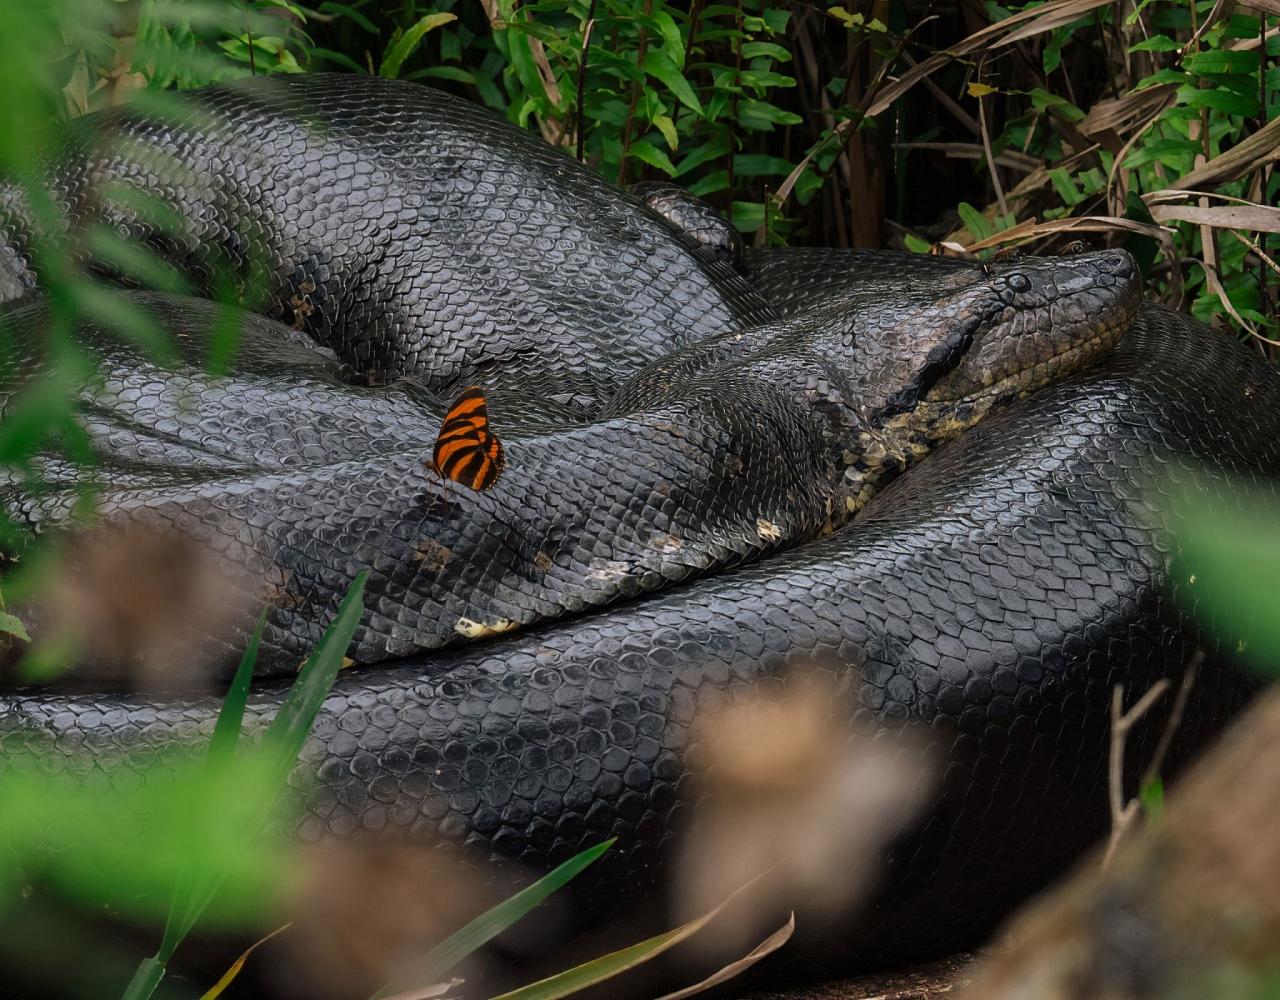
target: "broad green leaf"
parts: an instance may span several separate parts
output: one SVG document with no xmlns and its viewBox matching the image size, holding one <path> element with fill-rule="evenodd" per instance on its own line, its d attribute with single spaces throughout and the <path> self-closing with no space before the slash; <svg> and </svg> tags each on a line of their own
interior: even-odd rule
<svg viewBox="0 0 1280 1000">
<path fill-rule="evenodd" d="M 728 170 L 719 170 L 709 173 L 704 177 L 688 185 L 689 192 L 698 197 L 703 197 L 726 190 L 728 186 Z"/>
<path fill-rule="evenodd" d="M 992 234 L 992 227 L 986 218 L 974 207 L 966 202 L 961 202 L 957 207 L 957 211 L 966 229 L 976 240 L 985 239 Z"/>
<path fill-rule="evenodd" d="M 148 309 L 137 305 L 135 301 L 95 282 L 86 280 L 76 282 L 72 289 L 79 309 L 117 335 L 140 346 L 151 359 L 162 365 L 171 365 L 178 355 L 173 340 Z"/>
<path fill-rule="evenodd" d="M 677 99 L 696 114 L 701 115 L 703 111 L 702 106 L 691 86 L 682 73 L 666 52 L 659 50 L 652 50 L 646 54 L 643 66 L 644 72 L 663 83 Z"/>
<path fill-rule="evenodd" d="M 22 621 L 16 616 L 6 611 L 0 611 L 0 633 L 11 635 L 25 642 L 31 642 L 30 637 Z"/>
<path fill-rule="evenodd" d="M 769 42 L 759 41 L 746 42 L 742 47 L 742 58 L 748 60 L 758 58 L 763 56 L 775 59 L 781 62 L 789 62 L 792 57 L 791 52 L 784 46 Z"/>
<path fill-rule="evenodd" d="M 666 154 L 646 140 L 642 139 L 633 143 L 628 151 L 629 155 L 664 172 L 669 176 L 673 177 L 677 174 L 675 166 Z"/>
<path fill-rule="evenodd" d="M 679 136 L 674 122 L 668 115 L 660 114 L 653 117 L 652 123 L 662 134 L 670 150 L 677 151 L 679 144 Z"/>
<path fill-rule="evenodd" d="M 1178 90 L 1178 101 L 1190 107 L 1207 107 L 1225 114 L 1247 117 L 1255 117 L 1258 112 L 1258 102 L 1255 95 L 1243 95 L 1232 92 L 1222 87 L 1197 88 L 1193 87 L 1183 87 Z"/>
<path fill-rule="evenodd" d="M 1136 43 L 1129 48 L 1130 52 L 1150 51 L 1159 52 L 1172 52 L 1181 50 L 1182 44 L 1175 39 L 1163 34 L 1155 34 Z"/>
<path fill-rule="evenodd" d="M 746 128 L 758 131 L 767 131 L 776 125 L 793 125 L 803 123 L 803 118 L 799 115 L 763 101 L 747 99 L 739 102 L 737 109 L 737 121 Z"/>
<path fill-rule="evenodd" d="M 1223 74 L 1256 74 L 1260 64 L 1260 54 L 1255 50 L 1251 51 L 1218 49 L 1198 52 L 1190 54 L 1183 59 L 1183 66 L 1187 71 L 1204 76 Z"/>
<path fill-rule="evenodd" d="M 663 39 L 663 47 L 674 65 L 679 69 L 684 69 L 684 57 L 685 43 L 681 31 L 668 11 L 660 10 L 653 14 L 651 20 Z"/>
<path fill-rule="evenodd" d="M 430 13 L 423 16 L 400 36 L 389 43 L 379 67 L 379 76 L 396 78 L 403 64 L 419 46 L 427 33 L 443 25 L 458 20 L 454 13 Z"/>
<path fill-rule="evenodd" d="M 405 979 L 428 985 L 440 980 L 461 961 L 513 925 L 601 857 L 616 842 L 614 838 L 589 848 L 572 857 L 532 884 L 479 916 L 431 950 Z M 389 987 L 379 992 L 378 997 L 386 997 L 393 989 Z"/>
<path fill-rule="evenodd" d="M 378 27 L 357 9 L 347 4 L 336 2 L 336 0 L 326 0 L 317 8 L 320 14 L 333 15 L 350 20 L 355 23 L 369 34 L 378 34 Z"/>
<path fill-rule="evenodd" d="M 744 177 L 775 176 L 787 176 L 794 169 L 794 164 L 785 158 L 752 153 L 753 154 L 737 154 L 734 158 L 734 170 L 736 175 Z"/>
<path fill-rule="evenodd" d="M 680 163 L 676 164 L 676 174 L 687 174 L 691 170 L 720 157 L 728 155 L 728 140 L 722 136 L 717 137 L 702 143 L 686 155 L 681 157 Z"/>
<path fill-rule="evenodd" d="M 762 227 L 765 221 L 765 203 L 759 202 L 734 201 L 732 205 L 731 222 L 740 232 L 749 233 L 754 232 Z"/>
<path fill-rule="evenodd" d="M 1137 91 L 1145 89 L 1152 86 L 1164 84 L 1194 85 L 1195 81 L 1191 75 L 1183 71 L 1165 68 L 1139 81 L 1133 89 Z"/>
</svg>

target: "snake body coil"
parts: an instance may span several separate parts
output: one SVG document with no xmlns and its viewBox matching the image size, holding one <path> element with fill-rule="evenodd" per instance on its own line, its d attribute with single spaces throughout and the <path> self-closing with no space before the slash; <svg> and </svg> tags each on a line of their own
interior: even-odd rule
<svg viewBox="0 0 1280 1000">
<path fill-rule="evenodd" d="M 859 964 L 968 945 L 1015 901 L 1062 869 L 1104 829 L 1107 708 L 1114 682 L 1134 693 L 1181 669 L 1202 644 L 1210 654 L 1180 730 L 1175 756 L 1190 754 L 1248 698 L 1254 685 L 1201 637 L 1175 599 L 1160 508 L 1168 474 L 1209 467 L 1205 488 L 1233 504 L 1224 474 L 1262 483 L 1280 469 L 1280 384 L 1259 357 L 1186 317 L 1136 301 L 1131 263 L 1120 253 L 998 267 L 862 252 L 710 249 L 549 150 L 449 101 L 378 81 L 290 83 L 283 106 L 221 89 L 202 99 L 224 125 L 265 137 L 266 150 L 184 205 L 193 232 L 169 250 L 198 279 L 217 270 L 202 247 L 268 247 L 267 313 L 312 335 L 382 385 L 353 386 L 340 363 L 253 321 L 229 393 L 190 365 L 179 372 L 195 416 L 165 409 L 177 382 L 100 336 L 109 390 L 82 397 L 94 439 L 107 454 L 108 510 L 123 518 L 140 508 L 244 546 L 241 558 L 290 592 L 296 613 L 275 617 L 281 654 L 304 650 L 358 567 L 381 573 L 356 658 L 404 657 L 387 667 L 340 676 L 303 758 L 321 779 L 301 831 L 307 836 L 393 829 L 464 843 L 541 869 L 608 835 L 627 845 L 599 863 L 582 901 L 589 910 L 647 894 L 669 879 L 668 836 L 698 794 L 689 777 L 699 705 L 770 686 L 797 664 L 859 677 L 838 709 L 855 725 L 892 729 L 916 722 L 944 777 L 925 819 L 897 839 L 870 917 L 844 931 L 840 961 Z M 41 748 L 73 770 L 90 755 L 163 745 L 211 727 L 217 703 L 205 698 L 156 704 L 131 696 L 20 691 L 0 696 L 0 746 Z M 450 387 L 492 374 L 494 425 L 514 427 L 500 486 L 477 497 L 425 482 L 420 465 Z M 456 638 L 455 620 L 488 614 L 532 627 L 492 643 L 415 655 Z M 467 554 L 466 570 L 438 591 L 407 589 L 398 573 L 448 561 L 442 550 Z M 57 521 L 64 509 L 10 487 L 7 503 L 37 526 Z M 151 303 L 194 339 L 199 306 L 165 298 Z M 576 510 L 580 517 L 498 532 L 519 513 Z M 269 716 L 284 691 L 269 684 L 252 696 L 250 722 Z M 217 159 L 211 150 L 179 136 L 173 155 Z M 342 221 L 328 242 L 303 237 L 329 218 Z M 1156 733 L 1140 729 L 1130 747 L 1140 762 Z M 537 174 L 538 198 L 509 177 L 527 169 Z M 547 552 L 554 529 L 583 551 Z M 560 622 L 549 619 L 623 598 L 635 599 Z M 320 107 L 329 131 L 295 127 Z M 375 332 L 367 353 L 353 333 L 367 322 Z M 53 176 L 70 193 L 82 166 Z M 586 330 L 581 364 L 566 340 Z M 550 476 L 591 470 L 561 487 Z M 13 314 L 37 326 L 40 306 Z M 351 195 L 327 214 L 334 187 Z M 404 245 L 409 264 L 385 268 Z"/>
</svg>

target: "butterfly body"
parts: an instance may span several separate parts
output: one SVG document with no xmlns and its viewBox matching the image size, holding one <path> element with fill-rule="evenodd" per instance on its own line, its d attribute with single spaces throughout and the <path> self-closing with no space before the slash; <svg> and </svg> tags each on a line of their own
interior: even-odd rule
<svg viewBox="0 0 1280 1000">
<path fill-rule="evenodd" d="M 486 490 L 496 482 L 504 469 L 505 461 L 502 443 L 489 428 L 485 395 L 479 386 L 470 386 L 465 389 L 444 417 L 433 453 L 432 467 L 444 477 L 476 491 Z"/>
</svg>

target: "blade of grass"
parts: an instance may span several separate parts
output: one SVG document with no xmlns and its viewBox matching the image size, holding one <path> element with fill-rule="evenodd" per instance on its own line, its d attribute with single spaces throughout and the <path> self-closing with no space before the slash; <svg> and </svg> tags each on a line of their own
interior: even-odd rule
<svg viewBox="0 0 1280 1000">
<path fill-rule="evenodd" d="M 249 946 L 232 964 L 218 981 L 205 993 L 201 996 L 200 1000 L 217 1000 L 231 984 L 243 968 L 248 959 L 255 950 L 292 926 L 292 921 L 276 928 Z"/>
<path fill-rule="evenodd" d="M 767 875 L 771 869 L 757 876 L 734 892 L 712 910 L 674 929 L 644 940 L 542 980 L 491 999 L 493 1000 L 558 1000 L 615 977 L 660 955 L 696 934 L 728 907 L 730 903 Z"/>
<path fill-rule="evenodd" d="M 253 835 L 266 821 L 284 786 L 316 717 L 336 678 L 363 611 L 363 590 L 369 574 L 366 570 L 358 575 L 346 594 L 333 621 L 303 666 L 284 701 L 266 730 L 261 746 L 254 752 L 264 756 L 269 777 L 260 785 L 260 798 L 250 813 L 255 828 L 246 832 L 246 838 Z M 188 934 L 218 889 L 219 880 L 212 880 L 196 898 L 188 919 L 180 929 L 182 939 Z"/>
<path fill-rule="evenodd" d="M 795 929 L 795 917 L 793 911 L 786 922 L 745 956 L 725 966 L 707 978 L 693 985 L 663 996 L 658 1000 L 682 1000 L 707 991 L 730 980 L 780 948 L 791 938 Z"/>
<path fill-rule="evenodd" d="M 254 837 L 266 822 L 341 665 L 363 611 L 363 592 L 368 573 L 359 574 L 344 598 L 332 623 L 303 667 L 263 738 L 263 743 L 250 754 L 263 760 L 265 778 L 246 789 L 246 795 L 255 796 L 245 814 L 244 840 Z M 174 900 L 158 954 L 142 962 L 121 1000 L 148 1000 L 163 978 L 166 965 L 215 896 L 223 880 L 223 872 L 217 870 L 192 873 L 175 887 Z M 209 771 L 232 766 L 265 617 L 264 613 L 241 661 L 222 708 L 209 749 Z"/>
<path fill-rule="evenodd" d="M 479 916 L 437 946 L 423 958 L 418 969 L 404 978 L 423 983 L 434 983 L 441 979 L 462 960 L 512 925 L 600 858 L 615 842 L 616 838 L 611 838 L 572 857 L 532 884 Z M 375 1000 L 392 1000 L 401 994 L 392 995 L 388 986 L 376 995 Z"/>
<path fill-rule="evenodd" d="M 343 600 L 331 625 L 301 669 L 298 677 L 264 735 L 263 751 L 274 754 L 280 772 L 280 786 L 291 768 L 338 673 L 363 612 L 363 592 L 369 573 L 365 571 L 358 574 Z"/>
</svg>

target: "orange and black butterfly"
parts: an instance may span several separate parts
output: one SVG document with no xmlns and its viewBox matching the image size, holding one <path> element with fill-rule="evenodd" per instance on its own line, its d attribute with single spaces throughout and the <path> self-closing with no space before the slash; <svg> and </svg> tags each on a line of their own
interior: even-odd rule
<svg viewBox="0 0 1280 1000">
<path fill-rule="evenodd" d="M 441 475 L 476 491 L 486 490 L 496 482 L 504 468 L 504 454 L 502 444 L 489 428 L 485 398 L 480 386 L 471 386 L 466 388 L 444 417 L 434 450 L 432 465 Z"/>
</svg>

